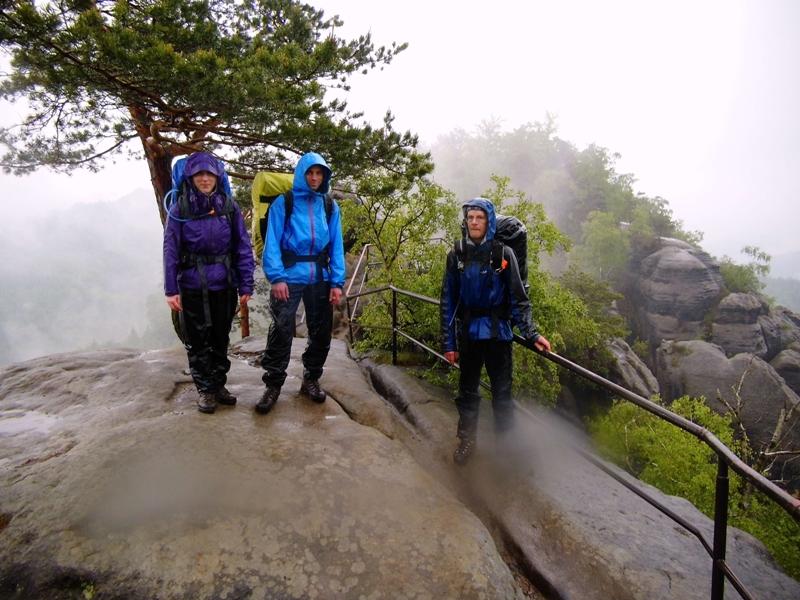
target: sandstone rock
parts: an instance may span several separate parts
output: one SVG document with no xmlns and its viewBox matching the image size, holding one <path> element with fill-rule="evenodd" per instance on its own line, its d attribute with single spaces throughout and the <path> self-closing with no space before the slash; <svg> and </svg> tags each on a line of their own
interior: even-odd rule
<svg viewBox="0 0 800 600">
<path fill-rule="evenodd" d="M 783 350 L 789 348 L 794 344 L 800 343 L 800 316 L 785 307 L 779 306 L 773 309 L 766 315 L 759 317 L 758 322 L 761 326 L 763 335 L 768 348 L 766 359 L 770 360 Z"/>
<path fill-rule="evenodd" d="M 87 593 L 96 598 L 456 598 L 522 597 L 485 526 L 451 493 L 421 468 L 399 442 L 352 420 L 334 399 L 319 406 L 298 395 L 300 339 L 295 347 L 290 375 L 273 412 L 263 417 L 252 411 L 263 387 L 260 370 L 235 359 L 228 388 L 239 397 L 239 405 L 206 416 L 197 412 L 182 349 L 144 353 L 119 351 L 61 355 L 14 365 L 0 372 L 0 597 L 65 598 Z M 341 361 L 323 377 L 323 384 L 364 379 L 355 363 Z M 363 383 L 362 392 L 384 407 L 383 401 Z M 339 342 L 333 352 L 346 353 Z"/>
<path fill-rule="evenodd" d="M 754 448 L 761 449 L 769 444 L 781 416 L 794 411 L 795 416 L 783 429 L 783 440 L 778 449 L 800 448 L 800 426 L 796 407 L 800 399 L 786 384 L 772 366 L 752 354 L 741 353 L 729 359 L 720 347 L 698 340 L 686 342 L 664 342 L 657 351 L 657 371 L 663 399 L 670 401 L 684 395 L 705 398 L 708 405 L 718 412 L 726 413 L 733 409 L 738 410 L 743 425 Z M 800 470 L 789 460 L 778 461 L 772 475 L 777 478 L 786 477 L 789 487 L 796 489 L 800 484 Z"/>
<path fill-rule="evenodd" d="M 616 383 L 646 398 L 650 397 L 659 393 L 659 385 L 657 380 L 645 363 L 640 359 L 625 341 L 616 337 L 608 346 L 615 361 L 611 365 L 612 373 L 610 379 Z"/>
<path fill-rule="evenodd" d="M 759 316 L 765 313 L 765 307 L 760 300 L 755 294 L 747 293 L 731 293 L 724 297 L 720 302 L 717 308 L 717 313 L 715 319 L 715 323 L 726 324 L 755 324 Z"/>
<path fill-rule="evenodd" d="M 775 370 L 784 380 L 789 387 L 796 393 L 800 394 L 800 351 L 793 349 L 787 349 L 778 354 L 770 363 Z"/>
<path fill-rule="evenodd" d="M 707 312 L 717 300 L 722 289 L 722 280 L 718 266 L 705 252 L 677 240 L 664 240 L 660 249 L 642 260 L 639 267 L 638 279 L 634 282 L 635 310 L 639 315 L 637 319 L 639 337 L 657 344 L 663 339 L 691 339 L 701 334 L 703 320 Z"/>
<path fill-rule="evenodd" d="M 729 357 L 742 352 L 750 353 L 763 358 L 767 356 L 768 350 L 761 326 L 758 322 L 759 317 L 763 315 L 766 308 L 755 294 L 731 293 L 724 297 L 717 307 L 712 329 L 711 341 L 723 348 Z"/>
</svg>

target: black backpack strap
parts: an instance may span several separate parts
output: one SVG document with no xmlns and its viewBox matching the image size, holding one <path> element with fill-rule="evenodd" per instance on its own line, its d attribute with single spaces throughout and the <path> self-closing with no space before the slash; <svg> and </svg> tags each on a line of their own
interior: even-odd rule
<svg viewBox="0 0 800 600">
<path fill-rule="evenodd" d="M 505 268 L 503 264 L 505 247 L 503 243 L 497 240 L 493 240 L 491 251 L 491 267 L 496 273 L 500 273 Z"/>
<path fill-rule="evenodd" d="M 284 199 L 284 208 L 285 212 L 284 223 L 284 232 L 288 225 L 291 215 L 293 211 L 293 193 L 291 189 L 283 193 Z"/>
</svg>

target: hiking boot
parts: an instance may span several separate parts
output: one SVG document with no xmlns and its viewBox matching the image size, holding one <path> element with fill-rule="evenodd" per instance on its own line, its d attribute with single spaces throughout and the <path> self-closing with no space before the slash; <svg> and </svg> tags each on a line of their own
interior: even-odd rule
<svg viewBox="0 0 800 600">
<path fill-rule="evenodd" d="M 459 445 L 454 452 L 453 457 L 454 463 L 457 465 L 462 465 L 466 464 L 471 456 L 474 452 L 476 444 L 475 438 L 471 437 L 463 437 L 459 439 Z"/>
<path fill-rule="evenodd" d="M 224 405 L 228 406 L 232 406 L 236 405 L 237 401 L 237 397 L 233 396 L 224 386 L 216 392 L 216 399 L 218 403 Z"/>
<path fill-rule="evenodd" d="M 273 407 L 277 401 L 280 393 L 280 388 L 268 386 L 262 395 L 261 399 L 255 406 L 255 411 L 260 414 L 267 414 Z"/>
<path fill-rule="evenodd" d="M 326 392 L 320 388 L 318 380 L 308 379 L 304 378 L 301 385 L 300 392 L 309 396 L 314 402 L 322 403 L 326 400 Z"/>
<path fill-rule="evenodd" d="M 198 411 L 206 414 L 210 414 L 215 412 L 217 404 L 217 399 L 215 393 L 205 392 L 200 392 L 197 402 Z"/>
</svg>

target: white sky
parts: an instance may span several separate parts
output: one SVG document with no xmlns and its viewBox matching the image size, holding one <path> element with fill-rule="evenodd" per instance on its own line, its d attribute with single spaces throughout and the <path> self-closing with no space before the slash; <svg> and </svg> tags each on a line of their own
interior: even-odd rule
<svg viewBox="0 0 800 600">
<path fill-rule="evenodd" d="M 617 170 L 635 174 L 637 191 L 666 198 L 688 228 L 705 231 L 704 246 L 715 255 L 728 254 L 738 259 L 741 246 L 752 243 L 773 254 L 800 250 L 796 205 L 800 195 L 800 1 L 792 0 L 602 0 L 495 0 L 488 2 L 437 0 L 380 1 L 376 0 L 320 0 L 313 3 L 329 14 L 340 14 L 346 25 L 336 33 L 349 37 L 370 31 L 377 45 L 408 41 L 410 47 L 382 71 L 355 79 L 349 101 L 351 110 L 362 110 L 375 123 L 391 108 L 398 130 L 412 129 L 425 142 L 459 127 L 470 131 L 482 120 L 497 116 L 508 129 L 545 118 L 547 112 L 556 115 L 560 136 L 582 148 L 594 142 L 622 155 Z M 0 174 L 6 195 L 46 211 L 49 202 L 66 203 L 117 198 L 138 187 L 150 189 L 145 164 L 111 166 L 99 175 L 56 176 L 44 173 L 21 179 Z M 43 190 L 51 190 L 47 201 L 35 202 Z"/>
</svg>

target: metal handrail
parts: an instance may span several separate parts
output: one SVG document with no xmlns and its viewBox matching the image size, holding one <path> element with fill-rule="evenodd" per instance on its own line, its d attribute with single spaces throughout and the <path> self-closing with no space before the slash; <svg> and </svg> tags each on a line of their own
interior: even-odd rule
<svg viewBox="0 0 800 600">
<path fill-rule="evenodd" d="M 795 498 L 748 465 L 718 439 L 713 433 L 691 421 L 553 352 L 539 350 L 521 336 L 515 335 L 513 340 L 524 347 L 631 402 L 673 425 L 682 429 L 710 447 L 718 457 L 718 467 L 716 483 L 713 544 L 709 544 L 697 528 L 641 489 L 633 485 L 583 449 L 574 447 L 582 456 L 695 536 L 712 559 L 711 600 L 721 600 L 724 596 L 724 579 L 728 580 L 737 591 L 747 600 L 754 598 L 731 570 L 725 559 L 729 494 L 728 466 L 732 468 L 785 510 L 795 521 L 800 522 L 800 499 Z M 441 303 L 436 299 L 390 285 L 346 295 L 349 315 L 350 300 L 387 291 L 392 291 L 392 348 L 393 364 L 397 365 L 397 338 L 398 334 L 439 359 L 450 365 L 443 355 L 399 329 L 397 321 L 397 298 L 398 294 L 436 305 Z M 520 409 L 533 418 L 538 419 L 533 413 L 517 404 Z"/>
</svg>

